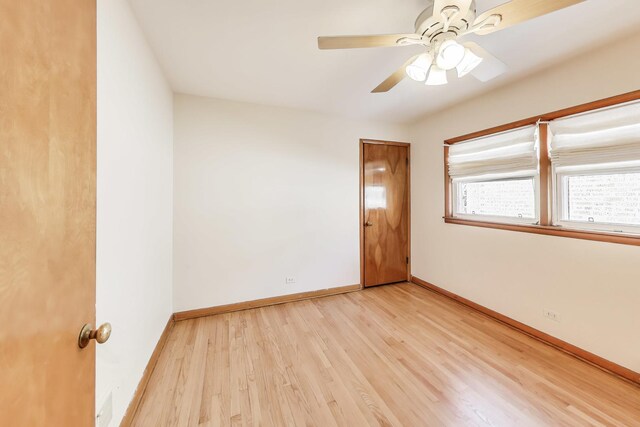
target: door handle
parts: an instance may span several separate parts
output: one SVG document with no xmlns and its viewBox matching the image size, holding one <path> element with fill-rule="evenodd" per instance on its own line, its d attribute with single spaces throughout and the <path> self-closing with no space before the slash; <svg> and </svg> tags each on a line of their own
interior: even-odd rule
<svg viewBox="0 0 640 427">
<path fill-rule="evenodd" d="M 369 227 L 375 225 L 371 222 L 367 221 L 364 225 L 366 226 L 364 227 Z"/>
<path fill-rule="evenodd" d="M 102 344 L 106 342 L 109 338 L 111 334 L 112 328 L 110 323 L 104 323 L 94 330 L 92 324 L 85 324 L 82 328 L 79 335 L 78 341 L 78 345 L 81 349 L 86 347 L 89 343 L 91 339 L 95 339 L 97 343 Z"/>
</svg>

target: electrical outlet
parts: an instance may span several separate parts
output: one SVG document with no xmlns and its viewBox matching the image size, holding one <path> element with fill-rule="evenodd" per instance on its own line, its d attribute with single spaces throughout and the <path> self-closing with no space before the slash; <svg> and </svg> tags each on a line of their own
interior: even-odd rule
<svg viewBox="0 0 640 427">
<path fill-rule="evenodd" d="M 108 427 L 112 419 L 113 412 L 112 397 L 112 393 L 109 394 L 102 407 L 96 417 L 96 427 Z"/>
<path fill-rule="evenodd" d="M 292 284 L 296 283 L 296 282 L 295 278 L 291 277 L 286 277 L 285 280 L 285 284 Z"/>
<path fill-rule="evenodd" d="M 560 322 L 560 315 L 557 313 L 553 311 L 545 309 L 543 309 L 543 316 L 548 318 L 554 321 L 559 322 Z"/>
</svg>

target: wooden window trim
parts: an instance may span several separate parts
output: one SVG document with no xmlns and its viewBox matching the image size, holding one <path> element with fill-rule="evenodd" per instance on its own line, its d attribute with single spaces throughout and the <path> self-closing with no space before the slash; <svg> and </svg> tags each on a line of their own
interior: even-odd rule
<svg viewBox="0 0 640 427">
<path fill-rule="evenodd" d="M 551 188 L 551 162 L 549 157 L 548 142 L 548 127 L 549 127 L 548 123 L 540 123 L 539 129 L 540 147 L 540 151 L 539 168 L 540 166 L 539 179 L 540 217 L 539 222 L 541 226 L 552 226 L 552 216 L 551 211 L 552 205 L 550 197 L 552 193 Z"/>
<path fill-rule="evenodd" d="M 522 232 L 595 241 L 640 246 L 640 235 L 584 230 L 553 226 L 551 214 L 551 202 L 552 186 L 551 165 L 548 153 L 548 122 L 556 119 L 608 107 L 633 101 L 640 100 L 640 90 L 536 116 L 454 138 L 445 140 L 444 156 L 445 194 L 445 212 L 444 219 L 445 223 Z M 453 217 L 452 188 L 452 181 L 449 175 L 447 162 L 449 146 L 458 143 L 535 124 L 540 122 L 540 225 L 528 225 L 470 220 Z"/>
</svg>

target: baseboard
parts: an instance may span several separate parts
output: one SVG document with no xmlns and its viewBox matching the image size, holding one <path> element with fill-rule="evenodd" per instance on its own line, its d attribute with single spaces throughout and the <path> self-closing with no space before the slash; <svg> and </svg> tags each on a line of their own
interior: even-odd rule
<svg viewBox="0 0 640 427">
<path fill-rule="evenodd" d="M 492 310 L 474 302 L 416 277 L 412 276 L 411 281 L 412 283 L 449 298 L 507 325 L 538 340 L 595 366 L 629 381 L 640 386 L 640 373 L 634 371 L 559 339 Z"/>
<path fill-rule="evenodd" d="M 261 299 L 237 303 L 185 311 L 175 313 L 173 317 L 175 321 L 181 321 L 201 317 L 237 311 L 274 305 L 314 298 L 342 294 L 361 290 L 361 285 L 357 284 L 320 290 L 299 293 Z"/>
<path fill-rule="evenodd" d="M 120 427 L 127 427 L 131 425 L 139 406 L 159 357 L 167 341 L 170 332 L 174 325 L 173 314 L 169 319 L 162 333 L 146 367 L 133 397 L 128 406 L 124 416 L 120 424 Z"/>
</svg>

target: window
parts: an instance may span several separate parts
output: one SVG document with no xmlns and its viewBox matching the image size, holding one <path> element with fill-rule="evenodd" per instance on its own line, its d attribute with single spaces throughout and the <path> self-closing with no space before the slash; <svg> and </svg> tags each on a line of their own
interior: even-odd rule
<svg viewBox="0 0 640 427">
<path fill-rule="evenodd" d="M 526 223 L 531 224 L 538 222 L 538 143 L 537 130 L 534 125 L 461 143 L 449 148 L 448 159 L 449 175 L 452 179 L 453 201 L 453 213 L 454 217 L 495 222 Z"/>
<path fill-rule="evenodd" d="M 590 230 L 624 233 L 640 233 L 640 102 L 633 102 L 555 120 L 550 123 L 550 155 L 555 184 L 554 225 Z"/>
<path fill-rule="evenodd" d="M 536 184 L 534 178 L 516 178 L 500 180 L 465 182 L 460 182 L 455 186 L 456 194 L 456 216 L 483 216 L 495 218 L 516 218 L 524 220 L 530 223 L 536 220 L 536 193 L 535 188 Z"/>
<path fill-rule="evenodd" d="M 633 227 L 640 227 L 640 170 L 627 172 L 607 171 L 598 173 L 594 172 L 587 174 L 580 172 L 573 174 L 561 174 L 559 181 L 559 196 L 558 200 L 559 214 L 557 220 L 559 224 L 571 227 L 627 232 L 634 232 Z"/>
<path fill-rule="evenodd" d="M 631 93 L 536 117 L 446 141 L 445 222 L 576 238 L 640 245 L 640 90 Z"/>
</svg>

